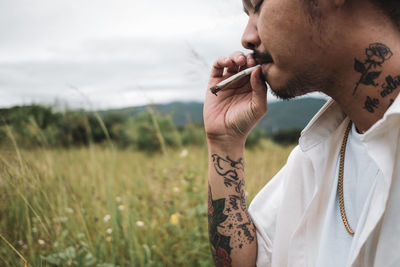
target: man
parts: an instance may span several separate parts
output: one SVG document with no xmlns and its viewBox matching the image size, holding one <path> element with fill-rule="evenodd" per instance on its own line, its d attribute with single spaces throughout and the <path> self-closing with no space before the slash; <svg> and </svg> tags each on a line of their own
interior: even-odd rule
<svg viewBox="0 0 400 267">
<path fill-rule="evenodd" d="M 397 206 L 400 202 L 400 166 L 398 145 L 400 136 L 400 99 L 396 98 L 400 90 L 400 4 L 394 0 L 243 0 L 244 9 L 249 18 L 242 40 L 243 46 L 255 52 L 248 55 L 236 51 L 228 58 L 220 58 L 213 65 L 208 88 L 244 69 L 260 64 L 249 76 L 214 95 L 207 89 L 204 111 L 204 120 L 209 149 L 209 232 L 212 255 L 217 266 L 293 266 L 400 266 L 400 214 Z M 332 98 L 313 119 L 302 133 L 299 143 L 280 172 L 258 193 L 247 211 L 245 198 L 243 153 L 246 139 L 250 131 L 266 112 L 266 80 L 277 96 L 287 99 L 319 90 Z"/>
</svg>

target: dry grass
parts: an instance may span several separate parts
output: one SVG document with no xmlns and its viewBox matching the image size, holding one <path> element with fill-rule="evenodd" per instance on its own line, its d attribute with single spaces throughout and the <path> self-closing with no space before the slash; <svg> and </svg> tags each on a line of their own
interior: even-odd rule
<svg viewBox="0 0 400 267">
<path fill-rule="evenodd" d="M 64 150 L 39 149 L 31 150 L 2 150 L 0 154 L 0 266 L 22 266 L 26 263 L 33 266 L 212 266 L 208 245 L 207 222 L 207 147 L 193 147 L 185 149 L 187 153 L 183 151 L 168 151 L 164 154 L 150 155 L 133 151 L 92 146 L 88 148 Z M 291 149 L 280 147 L 266 140 L 259 149 L 246 152 L 246 185 L 250 201 L 268 180 L 283 166 Z"/>
</svg>

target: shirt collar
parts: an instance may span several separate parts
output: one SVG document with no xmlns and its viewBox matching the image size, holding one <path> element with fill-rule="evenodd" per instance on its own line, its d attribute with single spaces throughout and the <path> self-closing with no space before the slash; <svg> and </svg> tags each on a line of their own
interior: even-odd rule
<svg viewBox="0 0 400 267">
<path fill-rule="evenodd" d="M 299 140 L 299 145 L 302 151 L 306 151 L 321 143 L 333 134 L 333 133 L 345 119 L 346 115 L 335 100 L 330 99 L 317 113 L 304 129 Z M 381 119 L 374 124 L 364 135 L 361 140 L 366 141 L 381 133 L 386 127 L 389 122 L 395 119 L 400 120 L 400 116 L 395 116 L 400 114 L 400 97 L 397 97 Z M 396 123 L 396 124 L 391 123 L 391 130 L 393 130 L 393 125 L 400 127 L 400 124 Z"/>
</svg>

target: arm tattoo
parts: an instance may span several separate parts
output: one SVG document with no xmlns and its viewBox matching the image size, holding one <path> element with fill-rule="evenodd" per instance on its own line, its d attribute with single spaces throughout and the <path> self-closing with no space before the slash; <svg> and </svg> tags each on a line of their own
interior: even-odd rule
<svg viewBox="0 0 400 267">
<path fill-rule="evenodd" d="M 239 171 L 244 171 L 244 165 L 243 160 L 244 159 L 240 158 L 236 161 L 232 160 L 228 155 L 225 159 L 220 156 L 214 153 L 212 156 L 214 167 L 219 176 L 223 177 L 225 186 L 230 187 L 234 186 L 237 193 L 240 193 L 242 187 L 244 186 L 243 181 L 239 175 L 240 175 Z"/>
<path fill-rule="evenodd" d="M 231 266 L 231 260 L 230 256 L 231 250 L 230 242 L 231 238 L 230 236 L 221 234 L 217 228 L 224 228 L 224 222 L 227 220 L 228 216 L 223 213 L 225 208 L 225 200 L 224 198 L 216 200 L 212 199 L 211 187 L 209 185 L 208 194 L 208 215 L 209 233 L 210 247 L 214 262 L 216 266 Z"/>
<path fill-rule="evenodd" d="M 369 45 L 365 52 L 367 58 L 362 62 L 355 58 L 354 67 L 355 71 L 361 73 L 361 76 L 354 89 L 353 94 L 355 94 L 360 84 L 378 86 L 378 85 L 375 81 L 380 75 L 382 71 L 371 71 L 372 67 L 375 70 L 379 67 L 382 67 L 382 65 L 386 60 L 390 59 L 393 54 L 389 48 L 385 45 L 380 43 L 374 43 Z"/>
<path fill-rule="evenodd" d="M 244 169 L 243 159 L 241 158 L 240 157 L 238 161 L 235 161 L 229 158 L 229 156 L 228 156 L 224 159 L 218 155 L 213 153 L 212 157 L 215 169 L 218 174 L 229 179 L 232 179 L 236 181 L 239 179 L 238 175 L 238 171 L 241 170 L 243 171 Z"/>
<path fill-rule="evenodd" d="M 244 210 L 247 217 L 245 217 L 239 212 L 234 212 L 232 210 L 239 211 L 239 205 L 242 206 L 245 201 L 243 201 L 237 196 L 230 195 L 228 200 L 224 198 L 213 200 L 211 189 L 209 185 L 208 210 L 209 235 L 210 247 L 214 262 L 216 266 L 231 266 L 231 257 L 230 257 L 232 249 L 241 249 L 245 244 L 249 244 L 255 241 L 255 229 L 251 219 L 246 210 Z"/>
<path fill-rule="evenodd" d="M 212 157 L 214 167 L 217 174 L 222 178 L 226 187 L 233 187 L 234 191 L 227 198 L 213 199 L 210 185 L 209 184 L 208 213 L 210 246 L 214 261 L 216 266 L 232 266 L 231 253 L 232 249 L 241 249 L 244 245 L 249 244 L 255 241 L 255 228 L 248 213 L 246 204 L 244 182 L 242 175 L 244 171 L 244 166 L 243 159 L 239 158 L 237 161 L 233 160 L 228 156 L 224 158 L 214 153 Z"/>
</svg>

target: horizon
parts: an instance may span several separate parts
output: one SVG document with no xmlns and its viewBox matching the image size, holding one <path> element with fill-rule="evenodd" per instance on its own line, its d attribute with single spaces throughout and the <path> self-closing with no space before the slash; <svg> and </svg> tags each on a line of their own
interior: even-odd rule
<svg viewBox="0 0 400 267">
<path fill-rule="evenodd" d="M 77 107 L 69 106 L 67 102 L 55 101 L 52 103 L 44 103 L 36 102 L 24 103 L 7 106 L 0 106 L 0 109 L 10 109 L 18 107 L 33 106 L 41 106 L 54 108 L 58 108 L 68 110 L 77 110 L 92 111 L 96 112 L 118 110 L 133 108 L 137 108 L 149 106 L 165 105 L 176 104 L 188 104 L 193 103 L 198 104 L 202 104 L 205 102 L 201 100 L 170 100 L 172 101 L 150 103 L 138 105 L 133 105 L 117 107 L 111 107 L 103 109 L 93 109 L 91 103 L 84 107 Z M 308 99 L 319 99 L 327 101 L 329 97 L 319 94 L 306 94 L 308 95 L 301 96 L 287 100 L 279 99 L 276 98 L 267 100 L 268 105 L 269 104 L 283 102 L 287 102 Z"/>
</svg>

